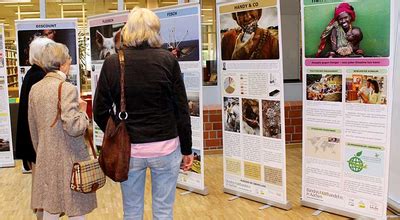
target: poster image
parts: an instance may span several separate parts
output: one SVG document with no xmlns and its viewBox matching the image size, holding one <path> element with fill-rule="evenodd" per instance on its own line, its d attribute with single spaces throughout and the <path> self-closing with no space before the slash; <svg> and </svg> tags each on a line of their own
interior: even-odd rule
<svg viewBox="0 0 400 220">
<path fill-rule="evenodd" d="M 262 106 L 263 136 L 268 137 L 280 139 L 281 137 L 281 112 L 280 101 L 276 101 L 262 100 Z"/>
<path fill-rule="evenodd" d="M 177 57 L 178 61 L 199 61 L 199 56 L 200 52 L 199 47 L 199 28 L 198 30 L 199 23 L 199 19 L 197 14 L 193 15 L 184 16 L 176 16 L 178 17 L 160 19 L 161 27 L 161 31 L 160 31 L 163 43 L 161 47 L 170 51 Z"/>
<path fill-rule="evenodd" d="M 307 100 L 319 101 L 342 102 L 342 75 L 338 74 L 307 74 L 307 88 L 306 93 Z"/>
<path fill-rule="evenodd" d="M 18 31 L 18 44 L 19 66 L 30 66 L 29 59 L 29 46 L 32 41 L 37 37 L 46 37 L 51 39 L 59 43 L 66 45 L 69 50 L 69 53 L 72 59 L 72 65 L 77 65 L 76 46 L 76 29 L 44 29 L 42 30 L 22 30 Z"/>
<path fill-rule="evenodd" d="M 384 152 L 381 147 L 377 146 L 365 146 L 357 144 L 348 143 L 345 152 L 345 160 L 343 165 L 347 173 L 370 176 L 376 177 L 383 178 L 384 173 L 382 171 L 384 168 Z"/>
<path fill-rule="evenodd" d="M 91 57 L 92 61 L 103 60 L 107 57 L 113 54 L 116 54 L 121 45 L 121 39 L 122 29 L 125 23 L 120 23 L 116 24 L 112 24 L 100 26 L 92 27 L 90 29 L 90 39 Z"/>
<path fill-rule="evenodd" d="M 305 58 L 336 58 L 385 57 L 389 57 L 390 39 L 390 0 L 383 0 L 379 1 L 373 0 L 351 1 L 334 0 L 324 4 L 319 1 L 305 0 L 304 12 Z"/>
<path fill-rule="evenodd" d="M 243 98 L 242 101 L 242 110 L 243 114 L 242 119 L 242 133 L 247 134 L 256 135 L 260 135 L 260 117 L 259 104 L 259 100 L 255 99 L 251 99 Z"/>
<path fill-rule="evenodd" d="M 9 141 L 4 139 L 0 137 L 0 152 L 6 152 L 10 151 L 10 145 Z"/>
<path fill-rule="evenodd" d="M 315 127 L 307 127 L 306 134 L 306 138 L 305 143 L 306 141 L 305 156 L 310 157 L 321 159 L 333 161 L 341 161 L 341 131 L 338 129 L 321 128 Z"/>
<path fill-rule="evenodd" d="M 199 92 L 187 92 L 188 104 L 189 108 L 189 112 L 191 116 L 199 117 L 200 115 L 200 109 L 199 96 Z"/>
<path fill-rule="evenodd" d="M 264 59 L 279 59 L 279 38 L 277 7 L 269 7 L 267 8 L 257 9 L 244 11 L 240 11 L 222 14 L 220 15 L 221 51 L 222 60 L 241 60 Z"/>
<path fill-rule="evenodd" d="M 374 75 L 360 74 L 356 73 L 347 75 L 346 80 L 346 103 L 355 103 L 374 104 L 387 105 L 387 85 L 386 76 L 377 74 L 378 75 Z"/>
<path fill-rule="evenodd" d="M 224 97 L 224 127 L 225 131 L 240 132 L 240 117 L 241 119 L 240 113 L 239 98 L 228 97 Z"/>
<path fill-rule="evenodd" d="M 190 170 L 192 172 L 199 174 L 201 174 L 201 161 L 202 159 L 200 151 L 201 150 L 193 149 L 193 153 L 194 157 L 193 164 Z"/>
</svg>

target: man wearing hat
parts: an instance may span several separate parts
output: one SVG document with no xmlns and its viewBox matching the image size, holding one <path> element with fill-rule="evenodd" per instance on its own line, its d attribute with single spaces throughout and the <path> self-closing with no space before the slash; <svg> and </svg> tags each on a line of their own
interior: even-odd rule
<svg viewBox="0 0 400 220">
<path fill-rule="evenodd" d="M 262 59 L 279 59 L 279 48 L 278 27 L 269 27 L 266 29 L 258 27 L 258 22 L 262 14 L 262 9 L 257 9 L 255 10 L 251 10 L 232 13 L 232 17 L 240 27 L 231 29 L 224 33 L 221 41 L 222 57 L 223 60 L 239 60 Z"/>
</svg>

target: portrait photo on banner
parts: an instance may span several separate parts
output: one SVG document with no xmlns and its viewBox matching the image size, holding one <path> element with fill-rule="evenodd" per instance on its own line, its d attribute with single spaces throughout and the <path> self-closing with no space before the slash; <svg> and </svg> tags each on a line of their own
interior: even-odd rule
<svg viewBox="0 0 400 220">
<path fill-rule="evenodd" d="M 329 3 L 321 3 L 313 5 L 308 5 L 304 7 L 304 24 L 305 46 L 305 58 L 344 58 L 379 57 L 388 57 L 390 50 L 390 0 L 363 0 L 361 1 L 339 1 L 335 4 Z"/>
<path fill-rule="evenodd" d="M 40 37 L 46 37 L 55 41 L 56 42 L 66 45 L 69 50 L 69 53 L 72 59 L 72 65 L 77 64 L 76 47 L 76 29 L 43 29 L 41 30 L 18 30 L 18 50 L 19 62 L 20 66 L 30 66 L 29 59 L 29 45 L 35 38 Z"/>
<path fill-rule="evenodd" d="M 221 51 L 222 60 L 242 60 L 265 59 L 279 59 L 279 37 L 277 7 L 267 7 L 269 8 L 264 8 L 220 14 L 220 19 Z"/>
<path fill-rule="evenodd" d="M 92 61 L 103 60 L 107 57 L 113 54 L 116 54 L 121 45 L 121 33 L 124 23 L 120 23 L 116 24 L 112 24 L 93 27 L 90 27 L 90 37 L 91 57 Z"/>
</svg>

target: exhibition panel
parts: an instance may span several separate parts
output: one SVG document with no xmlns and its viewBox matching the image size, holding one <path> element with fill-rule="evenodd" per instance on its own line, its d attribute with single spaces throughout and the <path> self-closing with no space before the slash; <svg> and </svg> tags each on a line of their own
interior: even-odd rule
<svg viewBox="0 0 400 220">
<path fill-rule="evenodd" d="M 203 99 L 202 86 L 203 80 L 201 50 L 202 46 L 201 31 L 201 13 L 199 4 L 188 4 L 156 9 L 154 11 L 160 20 L 161 26 L 160 34 L 163 41 L 162 48 L 170 51 L 177 59 L 179 63 L 184 81 L 187 95 L 192 128 L 192 136 L 194 160 L 192 168 L 186 172 L 180 171 L 178 179 L 178 187 L 205 195 L 208 194 L 204 181 L 204 158 L 203 135 Z"/>
<path fill-rule="evenodd" d="M 393 105 L 393 72 L 395 37 L 393 1 L 387 0 L 377 2 L 373 0 L 357 1 L 349 3 L 340 0 L 326 1 L 302 0 L 303 36 L 303 153 L 302 204 L 310 207 L 351 217 L 385 218 L 387 204 L 391 127 L 391 116 Z"/>
<path fill-rule="evenodd" d="M 89 35 L 89 42 L 88 44 L 90 53 L 91 65 L 91 87 L 92 97 L 94 97 L 101 69 L 103 65 L 105 58 L 113 54 L 116 54 L 117 50 L 121 48 L 121 32 L 123 27 L 127 20 L 128 15 L 129 11 L 124 11 L 122 12 L 112 13 L 88 17 Z M 102 143 L 104 134 L 95 122 L 93 120 L 93 136 L 94 144 L 99 152 L 101 148 Z"/>
<path fill-rule="evenodd" d="M 8 59 L 8 54 L 5 50 L 5 44 L 4 25 L 0 23 L 0 104 L 0 163 L 0 167 L 5 167 L 14 166 L 13 146 L 12 141 L 11 129 L 10 114 L 8 94 L 8 81 L 7 68 L 9 68 L 9 65 L 6 61 L 6 56 Z"/>
<path fill-rule="evenodd" d="M 80 75 L 79 64 L 80 60 L 79 54 L 77 34 L 77 18 L 66 18 L 64 19 L 47 19 L 19 20 L 15 21 L 16 31 L 16 36 L 18 59 L 18 80 L 19 90 L 20 90 L 25 75 L 32 65 L 29 62 L 29 46 L 33 39 L 37 37 L 46 37 L 55 41 L 55 42 L 65 44 L 67 47 L 72 60 L 70 72 L 67 80 L 77 87 L 79 93 L 80 91 Z"/>
<path fill-rule="evenodd" d="M 217 13 L 218 23 L 218 37 L 219 69 L 221 76 L 221 85 L 223 116 L 224 176 L 224 191 L 228 193 L 285 209 L 291 209 L 291 204 L 287 201 L 286 182 L 286 161 L 284 105 L 281 34 L 280 11 L 280 2 L 275 0 L 266 1 L 249 1 L 219 5 Z"/>
<path fill-rule="evenodd" d="M 395 57 L 396 57 L 395 62 L 393 81 L 394 87 L 393 95 L 394 93 L 392 116 L 392 129 L 391 142 L 390 161 L 389 186 L 388 205 L 390 209 L 399 214 L 400 214 L 400 186 L 399 188 L 400 180 L 400 168 L 398 160 L 400 157 L 400 149 L 399 145 L 400 141 L 400 137 L 398 133 L 400 129 L 400 98 L 397 97 L 400 93 L 400 74 L 398 74 L 400 71 L 400 59 L 397 58 L 400 57 L 400 2 L 396 1 L 394 5 L 395 5 L 395 12 L 397 12 L 395 21 L 397 24 L 393 27 L 397 27 L 397 35 Z"/>
</svg>

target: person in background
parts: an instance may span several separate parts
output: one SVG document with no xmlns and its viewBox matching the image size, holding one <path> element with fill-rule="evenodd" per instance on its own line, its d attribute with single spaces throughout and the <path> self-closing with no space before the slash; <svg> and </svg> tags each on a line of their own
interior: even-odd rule
<svg viewBox="0 0 400 220">
<path fill-rule="evenodd" d="M 178 61 L 169 51 L 161 48 L 160 29 L 160 20 L 151 10 L 140 8 L 134 8 L 130 13 L 127 22 L 122 31 L 123 37 L 125 64 L 125 85 L 126 107 L 128 115 L 126 123 L 131 142 L 131 156 L 128 180 L 121 183 L 123 201 L 124 219 L 143 219 L 146 170 L 150 167 L 152 182 L 152 207 L 153 219 L 173 219 L 173 209 L 177 180 L 181 164 L 184 171 L 189 171 L 193 163 L 192 146 L 192 135 L 188 101 L 182 75 Z M 120 78 L 118 53 L 106 58 L 101 71 L 95 94 L 93 110 L 95 123 L 104 131 L 114 103 L 118 112 L 120 108 Z"/>
<path fill-rule="evenodd" d="M 381 96 L 378 82 L 375 80 L 371 80 L 371 85 L 372 91 L 369 97 L 368 103 L 371 104 L 380 104 L 381 102 Z"/>
<path fill-rule="evenodd" d="M 58 43 L 49 43 L 44 46 L 41 60 L 42 68 L 47 74 L 43 79 L 32 87 L 29 97 L 28 119 L 32 143 L 36 152 L 36 169 L 33 175 L 32 200 L 31 205 L 33 209 L 43 209 L 43 219 L 48 220 L 59 219 L 60 214 L 65 214 L 72 220 L 83 220 L 87 214 L 97 207 L 96 194 L 92 193 L 86 194 L 74 191 L 70 189 L 71 174 L 74 162 L 77 162 L 89 160 L 89 153 L 84 141 L 84 134 L 89 125 L 89 120 L 86 114 L 87 103 L 79 99 L 78 92 L 75 86 L 65 81 L 70 69 L 71 62 L 71 58 L 65 45 Z M 59 94 L 62 101 L 58 104 L 58 98 Z M 58 105 L 60 108 L 60 113 L 58 110 Z"/>
<path fill-rule="evenodd" d="M 16 158 L 22 159 L 23 165 L 24 170 L 28 171 L 34 169 L 34 165 L 36 161 L 36 154 L 33 147 L 31 139 L 30 134 L 28 123 L 28 100 L 30 91 L 33 85 L 43 79 L 46 74 L 42 67 L 41 60 L 42 50 L 45 45 L 49 43 L 55 43 L 52 40 L 44 37 L 38 37 L 32 41 L 29 47 L 29 62 L 32 66 L 26 74 L 21 87 L 20 98 L 18 113 L 17 133 L 16 138 Z"/>
</svg>

